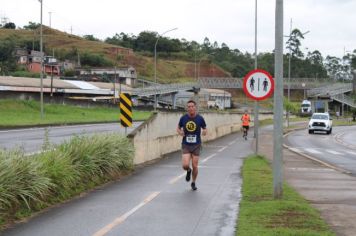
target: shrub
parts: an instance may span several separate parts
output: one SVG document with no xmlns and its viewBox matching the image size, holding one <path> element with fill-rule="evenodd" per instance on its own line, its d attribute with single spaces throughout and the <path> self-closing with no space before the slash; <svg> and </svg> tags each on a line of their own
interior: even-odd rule
<svg viewBox="0 0 356 236">
<path fill-rule="evenodd" d="M 23 150 L 19 149 L 11 151 L 0 150 L 0 224 L 5 223 L 2 219 L 10 220 L 27 211 L 27 215 L 33 210 L 37 210 L 45 207 L 52 203 L 63 201 L 74 195 L 91 188 L 108 180 L 117 178 L 120 174 L 133 169 L 133 163 L 134 149 L 133 145 L 126 137 L 115 134 L 107 134 L 101 135 L 97 134 L 92 136 L 75 136 L 70 140 L 56 147 L 50 145 L 51 149 L 42 152 L 31 156 L 26 156 Z"/>
<path fill-rule="evenodd" d="M 9 214 L 14 212 L 24 205 L 29 208 L 33 202 L 41 202 L 49 194 L 49 190 L 53 185 L 50 179 L 42 175 L 39 171 L 40 163 L 32 159 L 25 156 L 22 150 L 19 149 L 14 151 L 0 151 L 0 215 Z"/>
<path fill-rule="evenodd" d="M 40 73 L 31 72 L 25 71 L 16 71 L 9 74 L 14 77 L 23 77 L 36 78 L 40 78 Z M 44 79 L 46 77 L 45 73 L 44 75 Z"/>
</svg>

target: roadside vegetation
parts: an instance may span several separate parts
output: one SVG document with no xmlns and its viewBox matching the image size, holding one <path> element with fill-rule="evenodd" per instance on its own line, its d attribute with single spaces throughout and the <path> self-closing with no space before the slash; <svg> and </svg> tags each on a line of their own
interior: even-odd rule
<svg viewBox="0 0 356 236">
<path fill-rule="evenodd" d="M 40 103 L 32 100 L 28 101 L 12 100 L 0 100 L 0 128 L 6 128 L 23 126 L 42 125 L 53 125 L 76 124 L 84 123 L 105 122 L 119 122 L 119 116 L 120 112 L 119 108 L 92 107 L 88 108 L 68 105 L 48 104 L 44 104 L 44 118 L 41 120 L 40 113 Z M 144 111 L 133 111 L 133 119 L 135 121 L 148 119 L 152 112 Z"/>
<path fill-rule="evenodd" d="M 243 197 L 240 204 L 238 223 L 236 235 L 243 236 L 259 235 L 260 236 L 286 236 L 290 235 L 317 236 L 315 235 L 324 236 L 335 235 L 330 229 L 328 225 L 321 219 L 319 212 L 315 209 L 293 189 L 285 183 L 283 187 L 283 197 L 279 200 L 273 199 L 272 172 L 270 166 L 266 159 L 260 156 L 251 156 L 245 160 L 242 173 L 243 177 L 242 194 Z"/>
<path fill-rule="evenodd" d="M 133 170 L 133 166 L 134 148 L 132 143 L 125 137 L 115 134 L 100 134 L 102 135 L 84 136 L 75 136 L 69 141 L 57 146 L 53 146 L 47 142 L 44 143 L 42 152 L 31 156 L 26 156 L 23 150 L 19 149 L 8 151 L 0 150 L 0 229 L 14 221 L 24 219 L 32 214 L 52 205 L 62 202 L 80 194 L 97 186 L 118 178 L 129 173 Z"/>
<path fill-rule="evenodd" d="M 102 40 L 91 34 L 80 37 L 47 27 L 42 27 L 46 38 L 44 50 L 47 55 L 53 55 L 61 61 L 68 60 L 77 62 L 79 55 L 83 68 L 123 66 L 132 65 L 137 71 L 139 75 L 148 80 L 153 80 L 154 70 L 154 50 L 156 40 L 159 34 L 152 31 L 144 31 L 136 35 L 124 33 L 113 32 L 113 36 Z M 158 81 L 162 83 L 171 83 L 182 78 L 189 78 L 191 82 L 198 75 L 202 77 L 208 76 L 219 77 L 230 77 L 241 78 L 254 68 L 254 53 L 245 52 L 241 49 L 231 48 L 224 42 L 219 42 L 205 37 L 202 42 L 190 41 L 186 39 L 172 39 L 168 37 L 161 37 L 160 42 L 157 46 L 157 56 L 161 59 L 156 71 Z M 356 62 L 356 49 L 346 54 L 341 59 L 331 55 L 323 55 L 316 48 L 304 53 L 302 49 L 304 37 L 299 29 L 293 29 L 290 37 L 285 43 L 289 53 L 285 54 L 283 60 L 286 69 L 290 57 L 291 63 L 292 78 L 313 78 L 318 77 L 322 81 L 330 82 L 327 78 L 342 80 L 343 75 L 351 75 L 351 68 L 355 68 Z M 14 50 L 18 48 L 25 48 L 29 50 L 39 50 L 39 24 L 31 22 L 21 27 L 12 22 L 0 28 L 0 65 L 2 72 L 7 75 L 18 70 Z M 274 52 L 262 52 L 258 54 L 259 68 L 269 71 L 273 76 Z M 123 48 L 125 53 L 115 51 L 116 47 Z M 288 71 L 284 70 L 284 77 L 288 76 Z M 197 61 L 200 68 L 196 71 Z M 130 51 L 135 53 L 126 53 Z"/>
</svg>

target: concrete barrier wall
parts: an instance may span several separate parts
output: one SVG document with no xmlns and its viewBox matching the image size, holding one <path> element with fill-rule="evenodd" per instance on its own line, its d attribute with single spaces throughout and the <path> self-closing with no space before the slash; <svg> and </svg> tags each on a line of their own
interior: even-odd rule
<svg viewBox="0 0 356 236">
<path fill-rule="evenodd" d="M 135 149 L 135 154 L 134 163 L 139 164 L 159 158 L 166 154 L 180 150 L 182 137 L 177 134 L 176 130 L 179 120 L 183 113 L 159 112 L 153 115 L 150 119 L 146 121 L 133 131 L 129 136 L 133 141 Z M 239 131 L 241 127 L 241 114 L 221 113 L 204 113 L 200 114 L 205 118 L 207 124 L 208 134 L 203 137 L 203 142 L 209 141 L 231 133 Z M 261 120 L 272 117 L 272 115 L 263 115 L 259 115 L 259 120 Z"/>
</svg>

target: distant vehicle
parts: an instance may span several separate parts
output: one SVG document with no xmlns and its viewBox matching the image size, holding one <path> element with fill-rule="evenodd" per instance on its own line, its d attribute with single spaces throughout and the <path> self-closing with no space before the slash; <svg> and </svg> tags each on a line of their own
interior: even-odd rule
<svg viewBox="0 0 356 236">
<path fill-rule="evenodd" d="M 316 131 L 325 131 L 327 135 L 328 134 L 331 134 L 332 130 L 332 119 L 329 114 L 330 113 L 314 113 L 311 118 L 308 125 L 308 131 L 310 135 Z"/>
<path fill-rule="evenodd" d="M 312 113 L 311 102 L 307 100 L 303 100 L 301 106 L 301 114 L 310 114 Z"/>
</svg>

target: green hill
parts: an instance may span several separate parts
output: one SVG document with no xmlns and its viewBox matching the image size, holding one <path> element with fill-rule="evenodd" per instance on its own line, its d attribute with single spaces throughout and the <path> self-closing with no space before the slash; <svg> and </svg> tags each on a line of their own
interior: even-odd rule
<svg viewBox="0 0 356 236">
<path fill-rule="evenodd" d="M 137 71 L 139 76 L 152 81 L 154 77 L 154 60 L 153 56 L 148 56 L 136 53 L 129 49 L 105 43 L 101 41 L 91 41 L 78 36 L 66 33 L 43 26 L 43 43 L 46 54 L 55 56 L 61 60 L 67 59 L 71 59 L 76 61 L 79 55 L 87 54 L 100 55 L 112 64 L 120 67 L 133 66 Z M 194 59 L 193 57 L 191 61 L 163 59 L 158 57 L 157 66 L 157 77 L 159 82 L 166 83 L 189 81 L 193 80 L 196 73 Z M 16 40 L 17 46 L 27 45 L 28 48 L 38 45 L 40 36 L 39 29 L 35 30 L 15 29 L 6 29 L 0 28 L 0 41 L 10 37 Z M 200 76 L 206 76 L 229 77 L 229 74 L 219 67 L 207 61 L 200 62 Z"/>
</svg>

